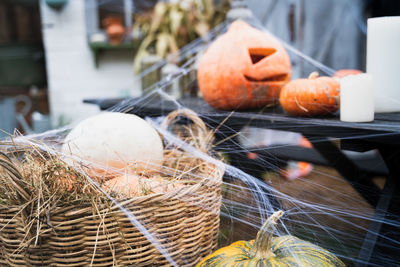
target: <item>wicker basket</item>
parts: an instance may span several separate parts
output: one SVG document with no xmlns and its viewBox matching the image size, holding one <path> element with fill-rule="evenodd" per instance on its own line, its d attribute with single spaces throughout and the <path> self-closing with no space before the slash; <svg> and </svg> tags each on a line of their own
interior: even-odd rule
<svg viewBox="0 0 400 267">
<path fill-rule="evenodd" d="M 18 190 L 18 196 L 22 205 L 14 206 L 0 207 L 0 246 L 1 250 L 0 261 L 0 266 L 171 266 L 168 261 L 131 222 L 125 213 L 121 209 L 110 203 L 95 211 L 93 206 L 88 205 L 84 206 L 56 207 L 48 214 L 45 229 L 40 229 L 40 236 L 35 247 L 33 242 L 25 241 L 36 237 L 26 232 L 26 213 L 23 209 L 24 202 L 29 194 L 19 179 L 19 173 L 7 157 L 0 157 L 1 165 L 6 166 L 7 175 L 1 179 L 12 179 L 15 186 Z M 155 237 L 163 248 L 178 266 L 194 266 L 199 260 L 212 252 L 217 245 L 221 199 L 220 187 L 222 182 L 223 171 L 212 164 L 207 163 L 204 169 L 204 178 L 193 184 L 170 192 L 143 196 L 124 200 L 120 204 L 134 214 L 136 219 Z M 168 125 L 177 116 L 187 116 L 200 128 L 200 132 L 204 132 L 206 128 L 203 122 L 192 112 L 181 110 L 169 115 L 164 125 Z"/>
</svg>

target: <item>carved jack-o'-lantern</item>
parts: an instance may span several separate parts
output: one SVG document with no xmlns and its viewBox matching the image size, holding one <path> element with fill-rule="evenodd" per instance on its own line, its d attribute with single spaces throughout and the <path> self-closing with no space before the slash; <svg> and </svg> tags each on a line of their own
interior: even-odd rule
<svg viewBox="0 0 400 267">
<path fill-rule="evenodd" d="M 212 106 L 219 109 L 239 109 L 263 107 L 263 106 L 276 104 L 279 98 L 280 90 L 291 78 L 291 65 L 289 57 L 286 51 L 280 42 L 271 35 L 253 28 L 243 21 L 238 20 L 234 22 L 230 27 L 228 32 L 218 38 L 208 49 L 204 54 L 200 62 L 198 72 L 198 82 L 203 98 Z"/>
</svg>

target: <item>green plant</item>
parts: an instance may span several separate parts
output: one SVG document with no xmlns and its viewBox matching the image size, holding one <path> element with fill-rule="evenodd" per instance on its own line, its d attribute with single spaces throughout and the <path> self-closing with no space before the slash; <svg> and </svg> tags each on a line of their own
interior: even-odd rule
<svg viewBox="0 0 400 267">
<path fill-rule="evenodd" d="M 178 52 L 180 48 L 199 37 L 203 36 L 212 28 L 222 22 L 225 18 L 225 14 L 229 7 L 229 1 L 225 0 L 219 1 L 219 4 L 215 4 L 213 0 L 186 0 L 182 1 L 176 1 L 176 3 L 164 2 L 158 2 L 155 6 L 152 14 L 142 14 L 135 16 L 135 22 L 133 30 L 140 33 L 145 36 L 139 48 L 134 61 L 135 70 L 139 71 L 141 59 L 151 54 L 156 54 L 161 58 L 165 58 L 169 54 Z"/>
</svg>

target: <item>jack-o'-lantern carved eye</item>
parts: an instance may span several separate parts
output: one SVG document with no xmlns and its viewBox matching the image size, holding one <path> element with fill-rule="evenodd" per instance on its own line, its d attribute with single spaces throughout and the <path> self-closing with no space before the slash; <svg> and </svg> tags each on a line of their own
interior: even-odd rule
<svg viewBox="0 0 400 267">
<path fill-rule="evenodd" d="M 278 51 L 274 48 L 250 48 L 248 49 L 249 55 L 253 65 L 257 64 L 258 63 L 268 57 L 276 53 Z M 288 73 L 284 73 L 280 74 L 278 73 L 271 76 L 270 74 L 266 73 L 266 76 L 261 78 L 256 78 L 252 77 L 249 75 L 244 74 L 244 76 L 247 81 L 254 82 L 268 82 L 279 81 L 283 81 L 287 80 L 288 76 Z"/>
<path fill-rule="evenodd" d="M 251 60 L 253 64 L 256 64 L 265 58 L 272 55 L 272 54 L 276 53 L 276 49 L 274 48 L 250 48 L 248 49 Z"/>
</svg>

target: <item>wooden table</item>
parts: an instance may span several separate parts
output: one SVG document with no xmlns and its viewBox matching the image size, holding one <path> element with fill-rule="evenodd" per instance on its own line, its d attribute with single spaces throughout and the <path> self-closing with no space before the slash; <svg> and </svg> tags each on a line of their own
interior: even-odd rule
<svg viewBox="0 0 400 267">
<path fill-rule="evenodd" d="M 181 105 L 195 111 L 206 123 L 210 128 L 219 129 L 216 133 L 220 140 L 232 136 L 245 126 L 289 131 L 301 133 L 309 139 L 318 154 L 308 149 L 297 148 L 294 159 L 300 160 L 307 155 L 315 161 L 323 162 L 333 167 L 372 205 L 376 207 L 375 217 L 379 222 L 371 223 L 370 230 L 365 239 L 364 244 L 360 252 L 359 259 L 366 263 L 357 266 L 366 266 L 370 263 L 382 266 L 390 266 L 390 260 L 381 261 L 382 257 L 373 257 L 380 254 L 389 255 L 394 262 L 400 262 L 400 229 L 396 226 L 380 223 L 384 218 L 394 220 L 399 224 L 400 219 L 400 113 L 376 114 L 375 121 L 368 123 L 352 123 L 342 122 L 335 116 L 315 118 L 293 117 L 284 114 L 280 108 L 272 108 L 261 111 L 245 111 L 235 112 L 215 110 L 201 99 L 195 98 L 181 99 L 177 103 L 148 98 L 128 99 L 117 107 L 113 108 L 113 111 L 131 113 L 143 117 L 152 117 L 163 116 L 176 109 Z M 342 149 L 358 151 L 378 150 L 386 166 L 381 166 L 379 162 L 368 163 L 369 168 L 363 169 L 346 156 L 336 145 L 332 143 L 332 138 L 340 141 Z M 103 111 L 110 108 L 121 101 L 121 99 L 97 99 L 93 100 L 85 100 L 86 103 L 97 104 Z M 384 170 L 379 172 L 387 173 L 387 180 L 382 191 L 371 181 L 371 177 L 377 169 Z M 230 151 L 235 150 L 232 145 L 237 144 L 235 140 L 230 139 L 219 146 L 220 151 Z M 271 147 L 269 150 L 261 151 L 257 148 L 257 153 L 270 157 Z"/>
</svg>

